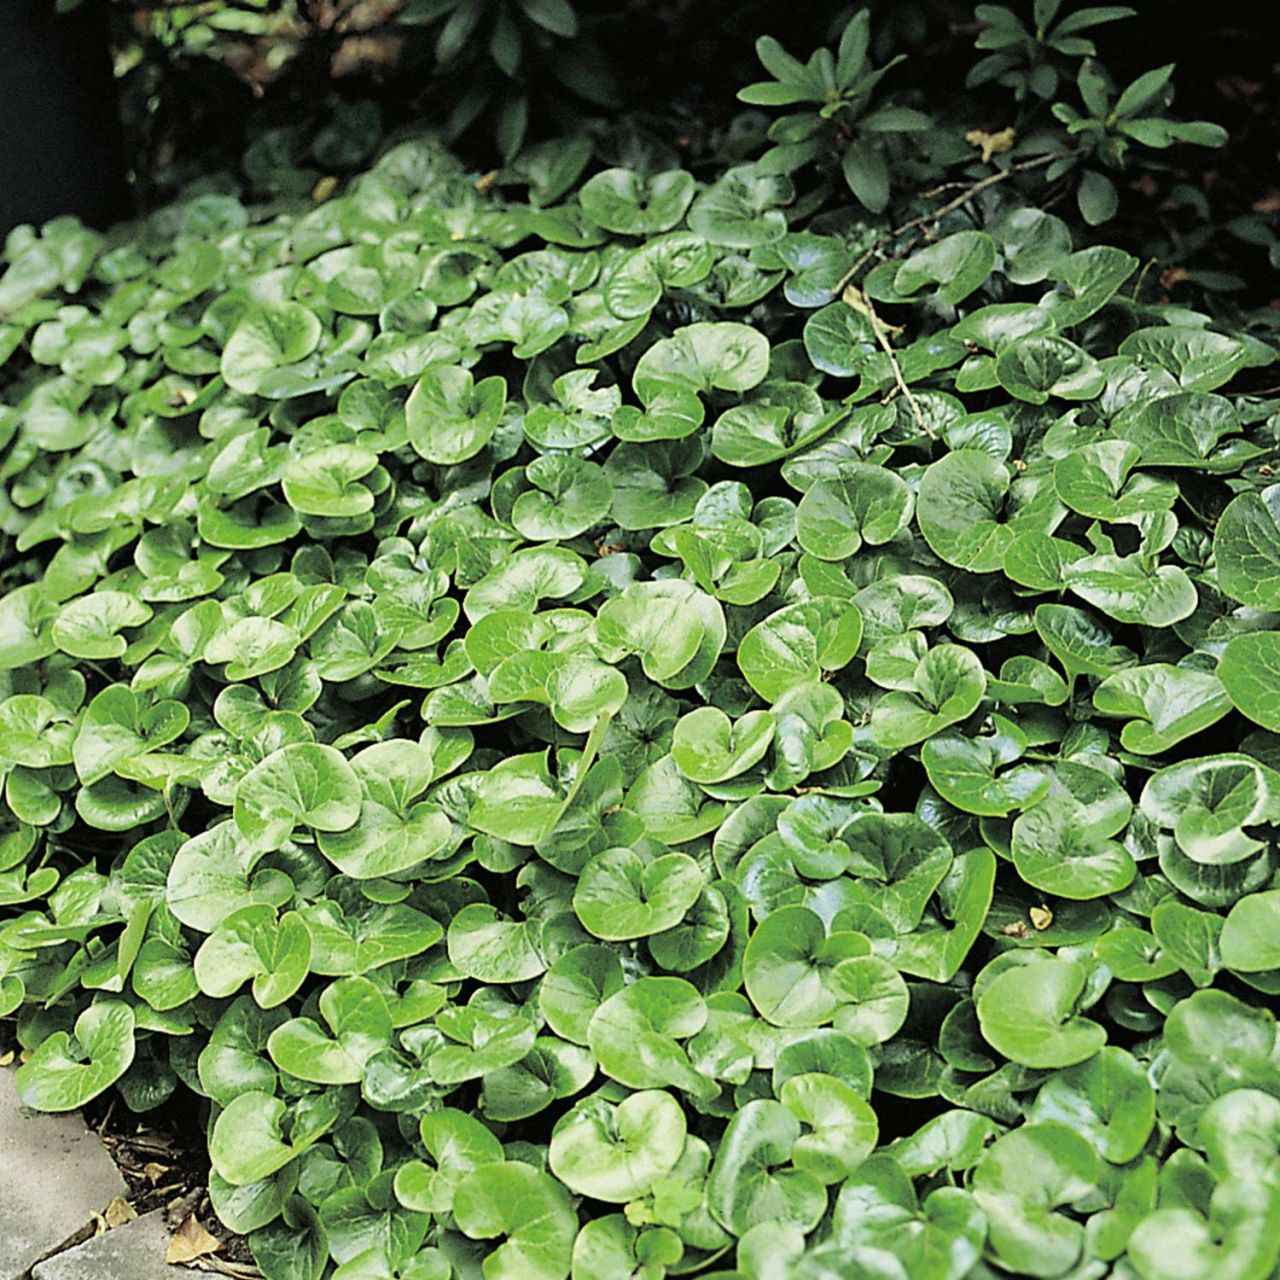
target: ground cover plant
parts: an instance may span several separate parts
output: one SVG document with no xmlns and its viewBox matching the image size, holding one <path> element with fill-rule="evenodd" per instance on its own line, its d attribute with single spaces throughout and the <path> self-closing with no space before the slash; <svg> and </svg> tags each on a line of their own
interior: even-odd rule
<svg viewBox="0 0 1280 1280">
<path fill-rule="evenodd" d="M 975 84 L 999 82 L 1017 116 L 1003 131 L 901 101 L 864 12 L 805 61 L 763 38 L 751 117 L 714 168 L 592 162 L 590 147 L 542 141 L 504 172 L 471 173 L 430 136 L 389 140 L 363 174 L 304 203 L 259 208 L 208 190 L 105 237 L 67 219 L 10 234 L 0 286 L 5 593 L 0 599 L 0 1013 L 15 1018 L 21 1095 L 33 1107 L 69 1111 L 110 1089 L 140 1114 L 184 1095 L 206 1108 L 212 1203 L 272 1280 L 586 1280 L 1036 1277 L 1269 1278 L 1280 1264 L 1280 1054 L 1271 1004 L 1280 986 L 1280 532 L 1273 315 L 1222 306 L 1212 276 L 1194 305 L 1171 304 L 1105 231 L 1136 165 L 1227 139 L 1173 111 L 1169 68 L 1112 84 L 1091 41 L 1123 8 L 1070 10 L 1039 0 L 1030 16 L 982 5 Z"/>
</svg>

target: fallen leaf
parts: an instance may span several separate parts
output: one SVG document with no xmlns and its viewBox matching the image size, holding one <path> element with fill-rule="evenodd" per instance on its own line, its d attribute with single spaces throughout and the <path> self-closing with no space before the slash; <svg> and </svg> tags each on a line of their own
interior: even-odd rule
<svg viewBox="0 0 1280 1280">
<path fill-rule="evenodd" d="M 1031 907 L 1028 912 L 1029 917 L 1034 927 L 1038 931 L 1046 929 L 1053 923 L 1053 913 L 1047 906 L 1041 905 Z"/>
<path fill-rule="evenodd" d="M 1006 153 L 1013 147 L 1017 134 L 1011 126 L 993 133 L 980 129 L 969 130 L 964 136 L 967 143 L 981 150 L 981 161 L 986 164 L 993 156 Z"/>
<path fill-rule="evenodd" d="M 0 1067 L 6 1067 L 11 1065 L 14 1061 L 16 1056 L 13 1050 L 9 1050 L 0 1055 Z"/>
<path fill-rule="evenodd" d="M 169 1171 L 168 1167 L 153 1161 L 146 1163 L 143 1167 L 142 1171 L 144 1175 L 153 1186 L 157 1185 L 163 1177 L 167 1175 Z"/>
<path fill-rule="evenodd" d="M 344 38 L 335 51 L 330 62 L 330 74 L 335 79 L 354 74 L 370 74 L 376 77 L 395 68 L 399 64 L 404 43 L 403 36 L 390 32 L 378 32 L 371 34 L 350 35 Z"/>
<path fill-rule="evenodd" d="M 107 1207 L 102 1216 L 107 1230 L 113 1229 L 137 1218 L 137 1212 L 127 1200 L 121 1197 L 115 1197 Z"/>
<path fill-rule="evenodd" d="M 222 1249 L 222 1242 L 208 1232 L 193 1214 L 189 1214 L 172 1237 L 167 1248 L 165 1260 L 169 1264 L 185 1263 L 216 1252 Z"/>
<path fill-rule="evenodd" d="M 336 24 L 338 31 L 367 31 L 390 20 L 405 7 L 407 0 L 355 0 L 338 19 Z"/>
<path fill-rule="evenodd" d="M 1251 204 L 1252 211 L 1262 214 L 1272 214 L 1280 212 L 1280 191 L 1273 191 Z"/>
</svg>

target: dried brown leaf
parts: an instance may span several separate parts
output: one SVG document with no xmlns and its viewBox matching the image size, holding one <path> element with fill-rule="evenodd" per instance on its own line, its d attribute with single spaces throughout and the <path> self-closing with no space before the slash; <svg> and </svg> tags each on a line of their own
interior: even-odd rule
<svg viewBox="0 0 1280 1280">
<path fill-rule="evenodd" d="M 186 1263 L 221 1250 L 222 1242 L 210 1234 L 193 1214 L 189 1214 L 172 1237 L 167 1249 L 165 1260 L 168 1264 Z"/>
<path fill-rule="evenodd" d="M 121 1197 L 115 1197 L 107 1207 L 102 1216 L 106 1229 L 113 1229 L 137 1218 L 138 1214 L 131 1204 L 125 1199 Z"/>
<path fill-rule="evenodd" d="M 1016 140 L 1016 132 L 1011 126 L 993 133 L 980 129 L 969 130 L 964 136 L 967 143 L 980 150 L 982 163 L 988 163 L 993 156 L 1006 153 L 1012 148 Z"/>
</svg>

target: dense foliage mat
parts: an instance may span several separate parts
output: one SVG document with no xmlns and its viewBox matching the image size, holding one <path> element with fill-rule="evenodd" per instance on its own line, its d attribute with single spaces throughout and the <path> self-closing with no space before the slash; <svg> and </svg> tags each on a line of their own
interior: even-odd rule
<svg viewBox="0 0 1280 1280">
<path fill-rule="evenodd" d="M 983 158 L 988 175 L 893 233 L 875 220 L 911 110 L 871 107 L 865 21 L 854 20 L 829 61 L 803 65 L 766 40 L 757 103 L 803 104 L 835 75 L 855 118 L 820 185 L 806 184 L 818 129 L 791 122 L 775 154 L 712 176 L 606 168 L 557 203 L 505 204 L 428 140 L 399 142 L 334 199 L 282 214 L 202 194 L 109 241 L 67 221 L 10 236 L 0 291 L 7 594 L 0 598 L 0 1014 L 16 1014 L 25 1101 L 65 1111 L 112 1087 L 138 1112 L 184 1091 L 208 1100 L 212 1201 L 273 1280 L 533 1280 L 716 1277 L 1271 1277 L 1280 1261 L 1280 1046 L 1270 1002 L 1280 987 L 1280 486 L 1269 487 L 1277 403 L 1239 393 L 1275 356 L 1269 343 L 1190 309 L 1142 302 L 1135 259 L 1024 200 L 999 164 L 1072 170 L 1088 156 Z M 1084 170 L 1078 206 L 1095 222 L 1111 196 Z M 1168 74 L 1126 91 L 1130 118 L 1165 93 Z"/>
</svg>

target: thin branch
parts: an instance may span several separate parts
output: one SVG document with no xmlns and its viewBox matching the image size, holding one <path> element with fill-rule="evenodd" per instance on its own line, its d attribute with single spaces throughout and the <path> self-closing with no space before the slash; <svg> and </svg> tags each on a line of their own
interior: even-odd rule
<svg viewBox="0 0 1280 1280">
<path fill-rule="evenodd" d="M 1247 389 L 1236 391 L 1227 391 L 1220 393 L 1228 396 L 1249 397 L 1261 398 L 1273 396 L 1280 392 L 1280 385 L 1273 385 L 1257 389 Z"/>
<path fill-rule="evenodd" d="M 939 221 L 947 214 L 962 206 L 983 191 L 1006 180 L 1012 176 L 1044 167 L 1055 161 L 1080 154 L 1078 150 L 1046 154 L 1027 161 L 1016 163 L 971 183 L 955 182 L 944 184 L 921 193 L 920 198 L 926 199 L 963 186 L 960 194 L 932 212 L 912 218 L 880 236 L 872 246 L 859 257 L 831 291 L 840 296 L 862 269 L 885 245 L 912 230 L 923 229 Z M 917 234 L 906 247 L 911 248 L 919 238 Z"/>
<path fill-rule="evenodd" d="M 1140 293 L 1143 285 L 1152 267 L 1156 265 L 1157 259 L 1151 258 L 1144 263 L 1131 292 L 1131 298 L 1134 303 L 1138 303 Z"/>
<path fill-rule="evenodd" d="M 1046 154 L 1027 161 L 1017 163 L 982 178 L 967 187 L 961 194 L 932 212 L 912 219 L 895 229 L 890 235 L 894 237 L 916 227 L 922 227 L 937 222 L 948 213 L 957 209 L 983 191 L 1015 175 L 1044 167 L 1058 160 L 1078 155 L 1078 150 Z"/>
<path fill-rule="evenodd" d="M 917 400 L 907 384 L 897 357 L 888 337 L 888 327 L 876 312 L 870 298 L 850 284 L 842 293 L 842 301 L 867 317 L 877 341 L 889 360 L 898 389 L 904 397 L 915 420 L 925 434 L 932 440 L 937 440 L 937 436 L 926 420 Z"/>
<path fill-rule="evenodd" d="M 998 170 L 996 174 L 990 174 L 975 182 L 964 180 L 949 181 L 919 193 L 919 199 L 931 199 L 950 191 L 967 191 L 966 199 L 975 191 L 1011 175 L 1042 167 L 1057 159 L 1066 158 L 1080 154 L 1078 150 L 1071 150 L 1045 154 L 1026 161 L 1013 163 L 1006 169 Z"/>
</svg>

